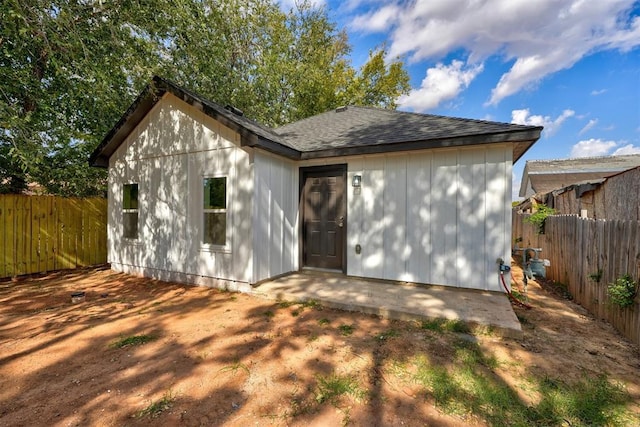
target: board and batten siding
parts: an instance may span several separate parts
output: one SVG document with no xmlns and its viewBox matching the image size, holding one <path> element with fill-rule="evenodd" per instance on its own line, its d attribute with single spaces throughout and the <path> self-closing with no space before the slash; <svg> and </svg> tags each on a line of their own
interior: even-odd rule
<svg viewBox="0 0 640 427">
<path fill-rule="evenodd" d="M 510 189 L 512 162 L 511 146 L 505 143 L 486 147 L 450 149 L 348 159 L 347 275 L 498 291 L 502 291 L 496 263 L 498 256 L 509 261 L 511 220 Z M 362 187 L 358 189 L 350 186 L 354 174 L 362 174 Z M 359 244 L 362 249 L 360 254 L 356 254 L 355 247 Z M 511 283 L 507 274 L 506 283 Z"/>
<path fill-rule="evenodd" d="M 296 163 L 256 149 L 254 157 L 255 190 L 254 199 L 253 224 L 254 234 L 253 238 L 254 256 L 254 281 L 256 282 L 289 272 L 298 270 L 298 231 L 299 169 Z"/>
<path fill-rule="evenodd" d="M 111 157 L 109 166 L 108 259 L 115 270 L 167 280 L 217 286 L 247 291 L 253 283 L 299 269 L 299 179 L 301 167 L 347 163 L 347 275 L 499 291 L 501 287 L 495 261 L 499 256 L 507 261 L 510 254 L 512 145 L 505 144 L 313 160 L 295 162 L 258 150 L 240 149 L 240 135 L 170 94 L 166 94 L 137 126 Z M 203 178 L 227 176 L 227 244 L 222 248 L 208 248 L 202 244 L 203 220 Z M 134 240 L 123 238 L 122 186 L 128 183 L 139 185 L 138 238 Z M 354 173 L 362 175 L 362 187 L 354 188 L 351 184 Z M 355 252 L 356 245 L 363 247 L 360 255 Z"/>
<path fill-rule="evenodd" d="M 252 281 L 252 237 L 253 165 L 249 153 L 240 148 L 240 135 L 170 94 L 166 94 L 138 125 L 110 158 L 109 173 L 109 193 L 108 260 L 116 270 L 167 280 L 226 287 L 233 289 L 247 288 Z M 203 222 L 203 181 L 204 177 L 227 177 L 227 245 L 223 248 L 211 249 L 202 244 Z M 139 195 L 138 224 L 138 240 L 123 238 L 122 204 L 123 184 L 138 183 Z"/>
</svg>

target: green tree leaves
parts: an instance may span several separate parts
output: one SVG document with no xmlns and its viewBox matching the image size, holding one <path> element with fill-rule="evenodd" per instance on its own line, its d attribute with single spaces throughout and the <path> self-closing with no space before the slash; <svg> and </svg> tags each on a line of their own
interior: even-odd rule
<svg viewBox="0 0 640 427">
<path fill-rule="evenodd" d="M 0 102 L 0 148 L 11 171 L 22 174 L 23 180 L 38 182 L 51 192 L 66 195 L 91 195 L 104 192 L 104 186 L 84 185 L 87 177 L 97 173 L 87 171 L 86 159 L 79 158 L 77 152 L 89 152 L 84 146 L 94 146 L 126 107 L 135 91 L 148 79 L 149 71 L 158 62 L 153 57 L 155 44 L 151 38 L 131 33 L 137 21 L 128 18 L 142 15 L 144 9 L 134 2 L 94 2 L 62 1 L 58 2 L 9 0 L 0 4 L 0 20 L 4 23 L 0 28 Z M 65 178 L 76 182 L 63 183 L 53 181 L 59 178 L 61 163 L 58 159 L 68 153 L 61 167 L 75 169 L 78 173 L 69 173 Z M 74 188 L 78 191 L 61 191 L 62 188 Z M 6 179 L 0 174 L 0 181 Z"/>
<path fill-rule="evenodd" d="M 403 67 L 403 63 L 396 61 L 386 65 L 385 58 L 386 52 L 383 48 L 379 50 L 370 52 L 370 56 L 368 62 L 364 64 L 359 73 L 350 83 L 348 95 L 345 104 L 351 104 L 367 106 L 376 106 L 395 109 L 397 107 L 396 100 L 400 95 L 408 93 L 410 89 L 409 81 L 409 77 Z"/>
<path fill-rule="evenodd" d="M 349 60 L 350 46 L 345 32 L 336 28 L 323 9 L 303 3 L 284 13 L 272 0 L 159 0 L 148 2 L 141 0 L 83 1 L 5 0 L 0 6 L 0 192 L 18 192 L 26 182 L 38 182 L 51 193 L 84 196 L 104 193 L 106 178 L 104 171 L 88 168 L 86 158 L 154 74 L 158 74 L 221 104 L 231 104 L 243 110 L 248 117 L 272 126 L 288 123 L 346 104 L 368 105 L 395 108 L 395 98 L 409 90 L 408 76 L 399 60 L 389 62 L 385 48 L 374 51 L 360 70 L 355 70 Z"/>
</svg>

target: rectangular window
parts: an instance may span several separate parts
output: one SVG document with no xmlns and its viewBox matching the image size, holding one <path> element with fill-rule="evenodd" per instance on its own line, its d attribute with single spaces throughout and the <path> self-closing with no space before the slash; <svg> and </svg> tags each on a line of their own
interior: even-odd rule
<svg viewBox="0 0 640 427">
<path fill-rule="evenodd" d="M 227 201 L 226 184 L 226 177 L 218 177 L 216 178 L 204 178 L 203 219 L 203 243 L 221 246 L 226 244 Z"/>
<path fill-rule="evenodd" d="M 124 184 L 123 189 L 123 235 L 125 238 L 136 239 L 138 238 L 138 183 L 132 183 L 130 184 Z"/>
</svg>

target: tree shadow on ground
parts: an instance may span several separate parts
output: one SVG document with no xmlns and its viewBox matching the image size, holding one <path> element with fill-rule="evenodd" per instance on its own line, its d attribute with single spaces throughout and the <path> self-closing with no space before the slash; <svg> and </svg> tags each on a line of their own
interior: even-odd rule
<svg viewBox="0 0 640 427">
<path fill-rule="evenodd" d="M 185 313 L 192 315 L 218 310 L 228 297 L 217 291 L 161 282 L 114 273 L 87 270 L 82 274 L 76 273 L 20 282 L 12 282 L 0 292 L 3 313 L 0 334 L 3 350 L 0 362 L 2 368 L 0 418 L 8 424 L 26 424 L 57 423 L 63 420 L 84 425 L 104 424 L 111 414 L 122 414 L 123 403 L 131 410 L 120 420 L 129 424 L 138 411 L 162 397 L 174 393 L 172 386 L 195 375 L 203 362 L 193 353 L 211 344 L 214 336 L 206 336 L 193 343 L 184 342 L 171 325 Z M 113 344 L 123 337 L 150 336 L 151 341 L 143 345 L 114 348 Z M 85 290 L 85 301 L 78 303 L 71 303 L 70 292 Z M 216 391 L 222 395 L 236 393 L 234 385 L 222 383 Z M 224 422 L 225 414 L 218 413 L 215 420 Z"/>
<path fill-rule="evenodd" d="M 246 295 L 132 277 L 108 271 L 90 271 L 0 286 L 0 422 L 7 425 L 22 424 L 144 425 L 151 423 L 198 425 L 296 424 L 415 425 L 457 425 L 461 423 L 528 425 L 555 425 L 566 419 L 575 424 L 616 423 L 616 411 L 627 403 L 630 395 L 622 393 L 611 380 L 589 372 L 582 378 L 555 374 L 544 352 L 527 351 L 524 347 L 535 344 L 531 338 L 519 341 L 452 330 L 437 322 L 410 323 L 325 308 L 314 302 L 263 301 Z M 149 337 L 148 343 L 117 348 L 113 343 L 129 337 Z M 549 339 L 540 326 L 525 323 L 525 335 L 540 334 L 539 339 Z M 75 304 L 70 301 L 70 292 L 85 290 L 86 301 Z M 504 365 L 519 359 L 518 378 Z"/>
</svg>

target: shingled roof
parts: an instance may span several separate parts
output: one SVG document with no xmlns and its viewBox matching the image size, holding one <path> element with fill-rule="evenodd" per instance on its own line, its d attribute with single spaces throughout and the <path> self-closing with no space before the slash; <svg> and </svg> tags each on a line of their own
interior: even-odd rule
<svg viewBox="0 0 640 427">
<path fill-rule="evenodd" d="M 526 126 L 478 120 L 448 117 L 428 114 L 421 114 L 367 107 L 349 106 L 338 108 L 273 130 L 293 148 L 301 152 L 303 158 L 324 157 L 338 155 L 393 151 L 427 148 L 452 147 L 500 142 L 514 142 L 514 162 L 539 138 L 542 127 Z"/>
<path fill-rule="evenodd" d="M 94 166 L 107 167 L 109 158 L 166 92 L 172 94 L 239 133 L 241 137 L 241 145 L 260 148 L 294 160 L 432 148 L 453 147 L 509 142 L 513 144 L 513 161 L 518 160 L 540 136 L 543 127 L 517 125 L 504 123 L 412 113 L 368 107 L 341 107 L 273 130 L 240 114 L 236 109 L 223 107 L 169 81 L 155 76 L 153 81 L 147 86 L 91 155 L 90 164 Z"/>
<path fill-rule="evenodd" d="M 527 160 L 523 173 L 519 195 L 524 198 L 533 195 L 526 192 L 530 189 L 535 194 L 543 194 L 585 181 L 596 181 L 635 167 L 640 166 L 640 154 L 624 155 L 578 158 L 545 160 Z"/>
</svg>

